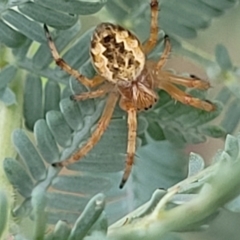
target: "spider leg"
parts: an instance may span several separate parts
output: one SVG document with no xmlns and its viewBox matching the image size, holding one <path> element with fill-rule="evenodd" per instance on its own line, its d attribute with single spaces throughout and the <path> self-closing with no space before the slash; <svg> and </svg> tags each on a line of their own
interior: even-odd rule
<svg viewBox="0 0 240 240">
<path fill-rule="evenodd" d="M 134 157 L 136 149 L 136 140 L 137 122 L 137 113 L 135 108 L 129 108 L 131 109 L 127 110 L 128 116 L 128 138 L 127 155 L 125 168 L 123 176 L 119 187 L 122 188 L 125 184 L 131 172 L 132 166 L 134 162 Z"/>
<path fill-rule="evenodd" d="M 88 87 L 92 87 L 96 86 L 100 84 L 104 81 L 104 78 L 98 75 L 97 75 L 92 79 L 91 80 L 87 78 L 81 74 L 76 70 L 72 68 L 61 58 L 59 53 L 54 43 L 52 38 L 46 25 L 44 23 L 44 28 L 45 32 L 48 42 L 48 44 L 55 62 L 56 62 L 56 64 L 66 72 L 74 77 L 83 84 Z"/>
<path fill-rule="evenodd" d="M 164 41 L 165 47 L 160 59 L 159 60 L 156 67 L 157 69 L 161 69 L 165 64 L 168 59 L 168 57 L 171 51 L 171 46 L 170 41 L 168 35 L 165 35 L 164 37 Z"/>
<path fill-rule="evenodd" d="M 102 115 L 98 123 L 96 128 L 89 139 L 88 140 L 86 144 L 80 149 L 67 159 L 61 162 L 54 163 L 53 166 L 58 166 L 63 167 L 78 161 L 79 160 L 89 152 L 100 139 L 109 124 L 116 104 L 119 96 L 118 92 L 114 91 L 112 91 L 109 95 Z"/>
<path fill-rule="evenodd" d="M 149 39 L 144 43 L 143 48 L 144 53 L 147 54 L 154 48 L 157 42 L 158 34 L 158 10 L 159 12 L 158 5 L 158 0 L 151 0 L 150 6 L 151 8 L 151 26 Z"/>
<path fill-rule="evenodd" d="M 205 90 L 209 88 L 210 87 L 210 83 L 206 81 L 200 79 L 195 76 L 192 75 L 190 78 L 177 76 L 172 74 L 169 74 L 169 81 L 172 83 L 180 85 L 191 88 L 195 88 Z"/>
<path fill-rule="evenodd" d="M 192 74 L 189 78 L 185 77 L 182 77 L 171 74 L 172 73 L 167 73 L 168 76 L 167 76 L 170 82 L 176 84 L 192 88 L 202 89 L 205 90 L 209 88 L 210 86 L 209 82 L 205 81 L 204 81 L 193 75 Z M 157 69 L 161 69 L 165 64 L 171 51 L 171 46 L 169 38 L 166 34 L 164 38 L 165 43 L 165 47 L 160 59 L 157 64 L 156 67 Z"/>
<path fill-rule="evenodd" d="M 73 95 L 69 98 L 71 98 L 71 100 L 75 100 L 77 101 L 89 99 L 93 98 L 97 98 L 103 96 L 112 90 L 114 86 L 110 83 L 105 83 L 104 85 L 100 86 L 97 90 L 88 92 L 84 92 L 78 95 Z"/>
<path fill-rule="evenodd" d="M 159 86 L 159 88 L 164 90 L 169 93 L 169 95 L 173 97 L 176 100 L 184 104 L 193 106 L 193 107 L 197 108 L 202 109 L 209 112 L 215 110 L 215 106 L 210 102 L 198 99 L 199 98 L 194 98 L 194 97 L 182 91 L 175 86 L 170 83 L 161 83 Z"/>
</svg>

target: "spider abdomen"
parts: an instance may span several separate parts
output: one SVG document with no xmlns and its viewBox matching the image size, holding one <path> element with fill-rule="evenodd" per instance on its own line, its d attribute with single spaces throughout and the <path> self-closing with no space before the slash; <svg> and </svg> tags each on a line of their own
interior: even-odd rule
<svg viewBox="0 0 240 240">
<path fill-rule="evenodd" d="M 141 44 L 137 37 L 129 31 L 120 26 L 109 23 L 102 23 L 97 26 L 92 36 L 90 53 L 91 55 L 93 64 L 99 74 L 107 79 L 107 80 L 115 83 L 119 81 L 134 81 L 139 75 L 143 69 L 145 64 L 145 56 L 142 50 Z"/>
</svg>

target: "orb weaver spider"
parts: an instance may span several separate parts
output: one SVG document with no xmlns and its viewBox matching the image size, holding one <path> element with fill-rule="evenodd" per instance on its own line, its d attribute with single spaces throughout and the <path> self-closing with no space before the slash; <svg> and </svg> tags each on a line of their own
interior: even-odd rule
<svg viewBox="0 0 240 240">
<path fill-rule="evenodd" d="M 202 100 L 195 98 L 179 89 L 176 85 L 205 90 L 211 87 L 209 83 L 191 75 L 189 78 L 177 76 L 162 69 L 168 58 L 171 48 L 170 42 L 168 36 L 164 37 L 165 46 L 161 57 L 158 62 L 151 61 L 146 59 L 147 54 L 153 50 L 157 42 L 158 33 L 159 29 L 158 24 L 158 0 L 151 0 L 150 4 L 151 12 L 151 26 L 149 39 L 145 43 L 141 44 L 137 37 L 128 30 L 120 26 L 109 23 L 102 23 L 97 26 L 92 36 L 90 48 L 90 54 L 93 65 L 98 74 L 91 80 L 87 78 L 67 64 L 60 56 L 45 24 L 44 27 L 49 46 L 53 57 L 57 65 L 84 85 L 91 88 L 98 87 L 97 89 L 72 96 L 72 99 L 79 101 L 91 98 L 96 98 L 108 94 L 104 110 L 95 130 L 85 145 L 68 158 L 61 162 L 54 163 L 53 166 L 66 166 L 79 160 L 89 152 L 100 139 L 110 122 L 115 106 L 120 97 L 119 105 L 122 109 L 127 112 L 128 118 L 128 136 L 127 153 L 124 173 L 120 185 L 120 189 L 124 186 L 130 174 L 134 159 L 136 148 L 137 116 L 137 112 L 151 108 L 157 100 L 158 96 L 155 89 L 161 89 L 167 92 L 174 99 L 184 104 L 208 111 L 214 111 L 215 107 L 211 102 Z"/>
</svg>

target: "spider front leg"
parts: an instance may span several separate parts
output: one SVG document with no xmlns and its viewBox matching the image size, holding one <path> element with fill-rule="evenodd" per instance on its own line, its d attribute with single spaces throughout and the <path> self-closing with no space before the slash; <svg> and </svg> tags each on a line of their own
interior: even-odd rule
<svg viewBox="0 0 240 240">
<path fill-rule="evenodd" d="M 185 77 L 176 76 L 176 75 L 169 73 L 165 73 L 166 77 L 165 75 L 164 78 L 172 83 L 180 85 L 191 88 L 195 88 L 199 89 L 204 90 L 208 89 L 210 86 L 209 82 L 205 81 L 204 81 L 193 75 L 192 74 L 189 78 Z M 159 60 L 157 63 L 155 68 L 158 70 L 160 70 L 165 64 L 171 51 L 171 46 L 169 38 L 166 34 L 164 38 L 165 46 L 165 47 L 160 59 Z"/>
<path fill-rule="evenodd" d="M 124 104 L 124 101 L 122 101 L 121 100 L 120 105 L 123 109 L 127 111 L 128 115 L 128 136 L 127 155 L 126 160 L 124 173 L 119 187 L 122 188 L 123 188 L 131 172 L 132 166 L 134 162 L 134 158 L 136 150 L 136 142 L 137 122 L 137 113 L 136 109 L 132 106 L 130 107 Z"/>
<path fill-rule="evenodd" d="M 164 66 L 168 59 L 168 57 L 171 51 L 171 46 L 170 41 L 168 35 L 165 35 L 164 38 L 164 43 L 165 47 L 161 56 L 161 57 L 158 62 L 156 66 L 157 69 L 161 69 Z"/>
<path fill-rule="evenodd" d="M 76 162 L 86 155 L 95 145 L 100 139 L 105 131 L 109 124 L 119 96 L 118 92 L 114 91 L 110 92 L 107 101 L 102 115 L 98 123 L 96 128 L 87 142 L 84 146 L 67 159 L 61 162 L 54 163 L 53 166 L 59 166 L 61 167 L 66 166 L 75 162 Z"/>
<path fill-rule="evenodd" d="M 155 46 L 157 42 L 158 34 L 158 29 L 159 31 L 158 24 L 158 10 L 159 12 L 158 5 L 158 0 L 151 0 L 150 6 L 151 8 L 151 26 L 149 39 L 144 43 L 143 48 L 144 53 L 147 54 L 152 51 L 152 50 Z"/>
<path fill-rule="evenodd" d="M 170 82 L 176 84 L 184 86 L 190 88 L 194 88 L 203 90 L 207 90 L 210 86 L 210 83 L 206 81 L 204 81 L 200 79 L 193 75 L 192 74 L 191 78 L 177 76 L 169 73 L 169 78 L 168 78 Z"/>
<path fill-rule="evenodd" d="M 210 111 L 214 111 L 216 107 L 210 102 L 198 99 L 199 98 L 194 98 L 194 97 L 182 91 L 172 84 L 170 83 L 164 82 L 166 83 L 161 83 L 159 84 L 159 88 L 165 90 L 171 96 L 176 100 L 184 104 L 193 106 L 193 107 L 197 108 L 210 112 Z"/>
<path fill-rule="evenodd" d="M 98 75 L 97 75 L 92 79 L 91 80 L 87 78 L 81 74 L 76 70 L 72 68 L 61 58 L 59 53 L 53 41 L 48 29 L 46 25 L 44 23 L 44 28 L 50 50 L 51 50 L 52 56 L 54 59 L 57 65 L 61 68 L 66 72 L 74 77 L 84 85 L 88 87 L 93 87 L 97 86 L 103 82 L 104 80 L 104 78 Z"/>
</svg>

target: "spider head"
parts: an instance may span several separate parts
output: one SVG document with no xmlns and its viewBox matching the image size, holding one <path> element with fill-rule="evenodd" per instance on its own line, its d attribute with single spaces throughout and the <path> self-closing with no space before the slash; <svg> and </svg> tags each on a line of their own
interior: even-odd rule
<svg viewBox="0 0 240 240">
<path fill-rule="evenodd" d="M 140 74 L 144 68 L 145 62 L 145 56 L 143 52 L 141 43 L 136 36 L 129 31 L 120 26 L 109 23 L 102 23 L 97 26 L 93 34 L 91 42 L 91 47 L 90 52 L 93 64 L 98 73 L 109 81 L 116 83 L 119 81 L 134 81 Z"/>
</svg>

